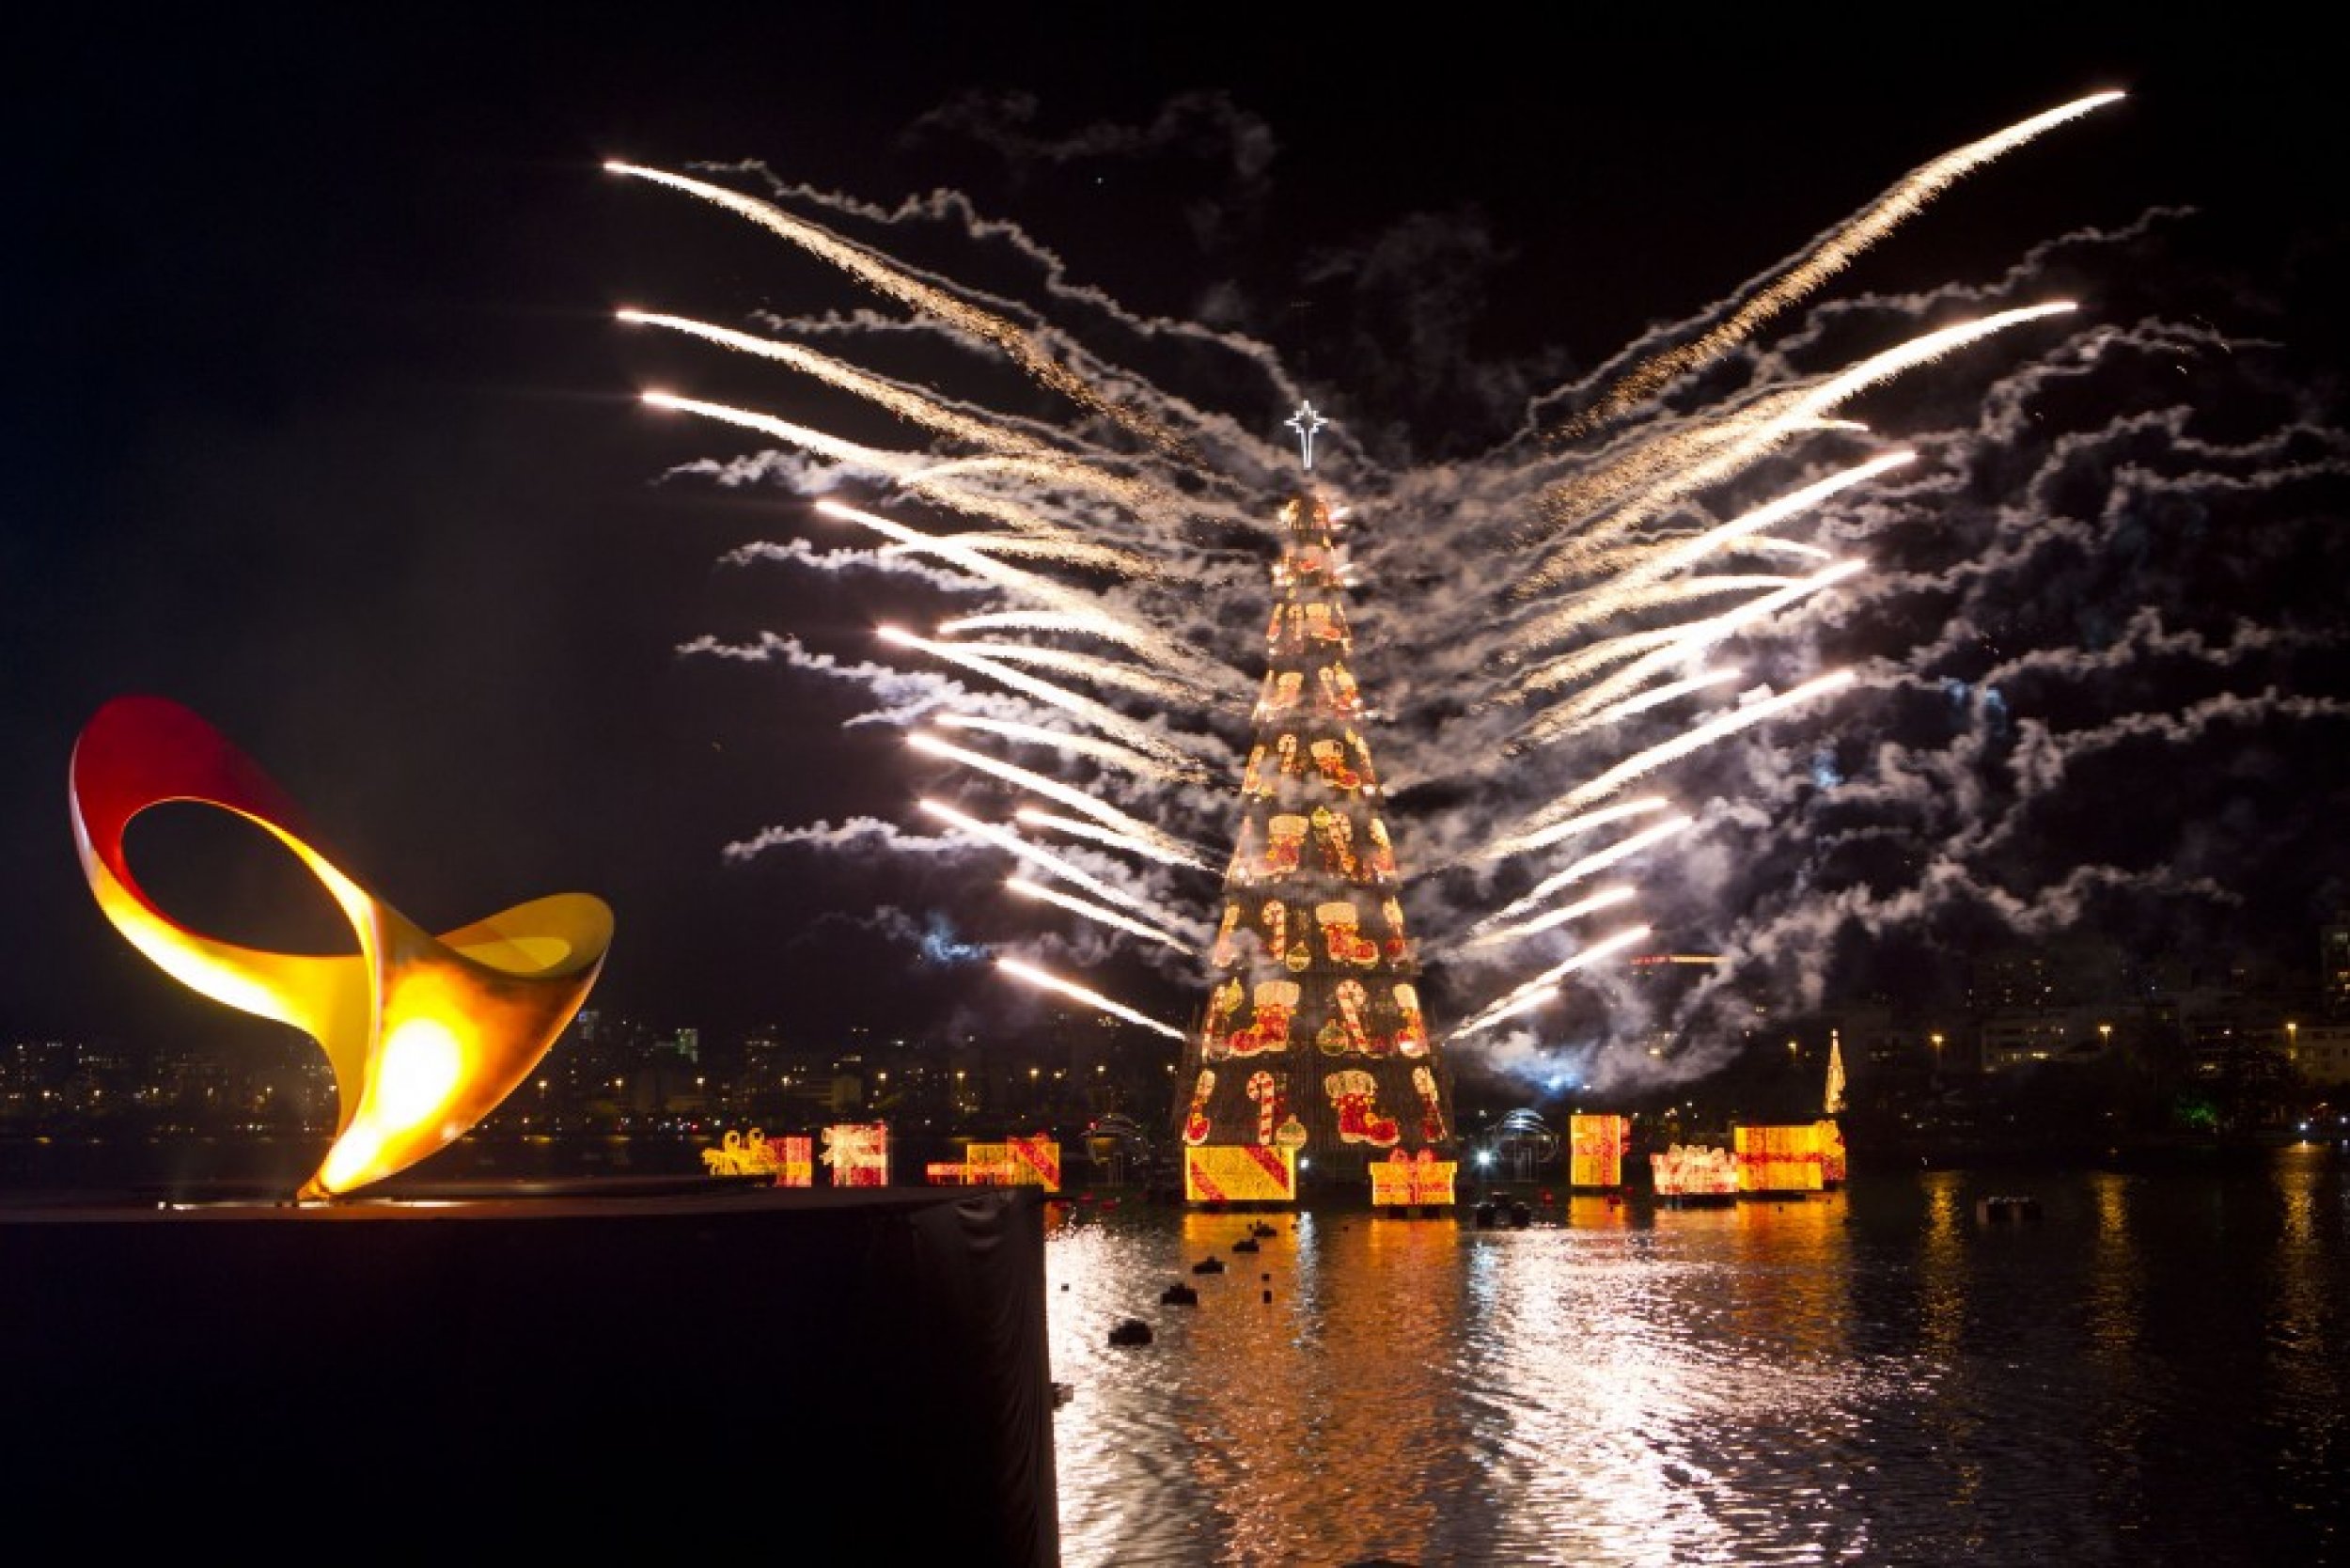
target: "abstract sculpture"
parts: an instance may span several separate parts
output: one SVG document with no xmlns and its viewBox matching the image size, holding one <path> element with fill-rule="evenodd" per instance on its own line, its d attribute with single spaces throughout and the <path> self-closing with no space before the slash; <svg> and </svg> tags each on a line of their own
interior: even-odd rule
<svg viewBox="0 0 2350 1568">
<path fill-rule="evenodd" d="M 105 703 L 76 740 L 69 776 L 75 846 L 102 913 L 139 950 L 182 983 L 227 1005 L 295 1027 L 319 1041 L 332 1066 L 339 1105 L 335 1140 L 297 1197 L 305 1201 L 341 1196 L 406 1168 L 470 1131 L 529 1074 L 585 1000 L 602 967 L 613 930 L 612 911 L 598 898 L 575 892 L 539 899 L 435 937 L 375 897 L 320 854 L 289 796 L 196 713 L 163 698 L 132 696 Z M 169 801 L 195 801 L 249 819 L 288 846 L 325 888 L 357 934 L 357 954 L 308 955 L 247 949 L 206 936 L 173 921 L 141 889 L 127 866 L 123 832 L 139 812 Z"/>
</svg>

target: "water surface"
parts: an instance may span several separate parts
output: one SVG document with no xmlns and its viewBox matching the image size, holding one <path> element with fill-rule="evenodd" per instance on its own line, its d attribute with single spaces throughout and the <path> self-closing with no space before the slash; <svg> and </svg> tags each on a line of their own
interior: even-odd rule
<svg viewBox="0 0 2350 1568">
<path fill-rule="evenodd" d="M 1066 1564 L 1206 1563 L 2279 1563 L 2337 1560 L 2350 1472 L 2350 1345 L 2343 1320 L 2350 1264 L 2350 1156 L 2300 1148 L 2204 1169 L 2011 1173 L 1939 1171 L 1856 1178 L 1847 1190 L 1802 1200 L 1682 1209 L 1584 1196 L 1540 1208 L 1527 1229 L 1364 1214 L 1210 1214 L 1154 1204 L 1079 1202 L 1052 1216 L 1046 1254 L 1054 1376 L 1068 1387 L 1055 1445 Z M 2029 1196 L 2039 1218 L 1985 1222 L 1978 1199 Z M 1131 1316 L 1154 1331 L 1147 1346 L 1112 1345 L 1109 1328 Z M 1198 1306 L 1162 1305 L 1161 1292 L 1178 1282 L 1198 1290 Z M 1275 1227 L 1254 1254 L 1232 1250 L 1261 1220 Z"/>
</svg>

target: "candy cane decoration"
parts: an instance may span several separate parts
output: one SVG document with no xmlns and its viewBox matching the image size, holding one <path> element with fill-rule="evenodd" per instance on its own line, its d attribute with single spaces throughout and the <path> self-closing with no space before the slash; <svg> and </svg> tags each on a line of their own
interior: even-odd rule
<svg viewBox="0 0 2350 1568">
<path fill-rule="evenodd" d="M 1447 1135 L 1433 1074 L 1429 1068 L 1421 1066 L 1412 1069 L 1412 1079 L 1422 1102 L 1422 1136 L 1425 1142 L 1434 1143 L 1443 1140 Z"/>
<path fill-rule="evenodd" d="M 1258 1109 L 1258 1141 L 1260 1145 L 1271 1145 L 1279 1113 L 1281 1098 L 1278 1080 L 1271 1072 L 1260 1071 L 1251 1075 L 1246 1086 L 1246 1091 Z"/>
</svg>

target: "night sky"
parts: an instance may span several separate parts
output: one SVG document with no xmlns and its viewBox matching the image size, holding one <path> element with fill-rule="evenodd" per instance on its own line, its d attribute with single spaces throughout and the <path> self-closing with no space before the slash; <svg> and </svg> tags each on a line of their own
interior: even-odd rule
<svg viewBox="0 0 2350 1568">
<path fill-rule="evenodd" d="M 924 438 L 764 363 L 613 318 L 626 305 L 745 329 L 897 306 L 736 215 L 600 165 L 616 158 L 771 195 L 772 180 L 845 198 L 792 207 L 940 279 L 1026 304 L 1211 424 L 1210 465 L 1276 498 L 1292 390 L 1332 416 L 1326 482 L 1432 520 L 1370 542 L 1358 674 L 1392 717 L 1369 739 L 1403 779 L 1390 810 L 1406 870 L 1447 857 L 1607 760 L 1507 761 L 1449 669 L 1537 558 L 1497 510 L 1533 482 L 1491 456 L 1529 420 L 1551 427 L 1676 328 L 1682 337 L 1931 158 L 2095 90 L 2131 95 L 1972 172 L 1677 398 L 1683 414 L 1777 368 L 1849 363 L 1913 326 L 2066 291 L 2079 319 L 2007 333 L 1842 412 L 1921 451 L 1920 472 L 1824 510 L 1808 538 L 1870 562 L 1869 588 L 1822 599 L 1757 640 L 1747 677 L 1776 688 L 1857 660 L 1857 691 L 1654 776 L 1702 824 L 1651 877 L 1658 946 L 1723 951 L 1790 1009 L 1864 990 L 1922 986 L 1976 946 L 2084 929 L 2142 949 L 2301 945 L 2350 894 L 2350 695 L 2342 645 L 2350 447 L 2340 421 L 2345 140 L 2320 50 L 2242 8 L 2211 38 L 2142 14 L 2060 33 L 1989 16 L 1841 35 L 1806 12 L 1709 37 L 1698 24 L 1530 33 L 1475 8 L 1386 30 L 1328 11 L 1107 7 L 1002 24 L 964 7 L 651 12 L 638 31 L 385 10 L 378 22 L 211 9 L 158 30 L 64 32 L 15 55 L 0 542 L 8 743 L 0 775 L 0 1035 L 160 1044 L 241 1027 L 156 971 L 102 921 L 82 882 L 67 825 L 66 766 L 78 728 L 116 694 L 166 695 L 206 715 L 300 800 L 342 867 L 436 931 L 548 892 L 596 892 L 618 915 L 598 1006 L 703 1029 L 1017 1027 L 1034 1004 L 979 954 L 1030 952 L 1177 1025 L 1199 999 L 1194 977 L 984 893 L 1010 866 L 940 844 L 914 804 L 926 792 L 1008 816 L 1005 801 L 901 745 L 929 698 L 821 668 L 880 659 L 873 623 L 939 598 L 908 574 L 728 558 L 761 542 L 848 547 L 788 485 L 709 472 L 778 444 L 638 401 L 654 385 L 908 448 Z M 321 894 L 258 835 L 212 812 L 171 807 L 133 830 L 133 865 L 166 906 L 214 935 L 291 948 L 343 942 Z M 1162 532 L 1167 567 L 1196 575 L 1188 629 L 1252 691 L 1268 556 L 1242 528 Z M 827 352 L 957 397 L 1073 423 L 1028 381 L 919 336 L 840 330 Z M 1412 913 L 1432 942 L 1536 872 L 1430 877 Z M 1434 979 L 1456 1018 L 1548 959 Z M 1227 785 L 1156 801 L 1204 844 Z M 1521 1039 L 1521 1051 L 1606 1051 L 1604 1018 Z M 985 235 L 959 219 L 855 215 L 959 191 Z M 1193 923 L 1213 918 L 1214 876 L 1152 882 Z M 1202 323 L 1223 347 L 1138 336 L 1137 318 Z"/>
</svg>

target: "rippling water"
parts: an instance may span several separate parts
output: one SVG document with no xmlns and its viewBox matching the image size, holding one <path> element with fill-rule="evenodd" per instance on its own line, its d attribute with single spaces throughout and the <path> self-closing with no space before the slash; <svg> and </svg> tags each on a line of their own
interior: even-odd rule
<svg viewBox="0 0 2350 1568">
<path fill-rule="evenodd" d="M 1054 1376 L 1071 1390 L 1056 1419 L 1063 1560 L 1073 1568 L 1149 1563 L 2308 1563 L 2339 1560 L 2349 1476 L 2350 1155 L 2301 1148 L 2196 1171 L 1859 1176 L 1845 1192 L 1688 1210 L 1580 1197 L 1541 1209 L 1526 1230 L 1364 1214 L 1222 1214 L 1087 1201 L 1055 1213 L 1047 1250 Z M 2036 1199 L 2039 1219 L 1984 1223 L 1975 1209 L 1986 1195 Z M 1112 1345 L 1109 1328 L 1131 1316 L 1154 1330 L 1149 1345 Z M 1276 1227 L 1255 1254 L 1232 1250 L 1261 1219 Z M 1160 1303 L 1176 1282 L 1198 1290 L 1197 1307 Z"/>
</svg>

